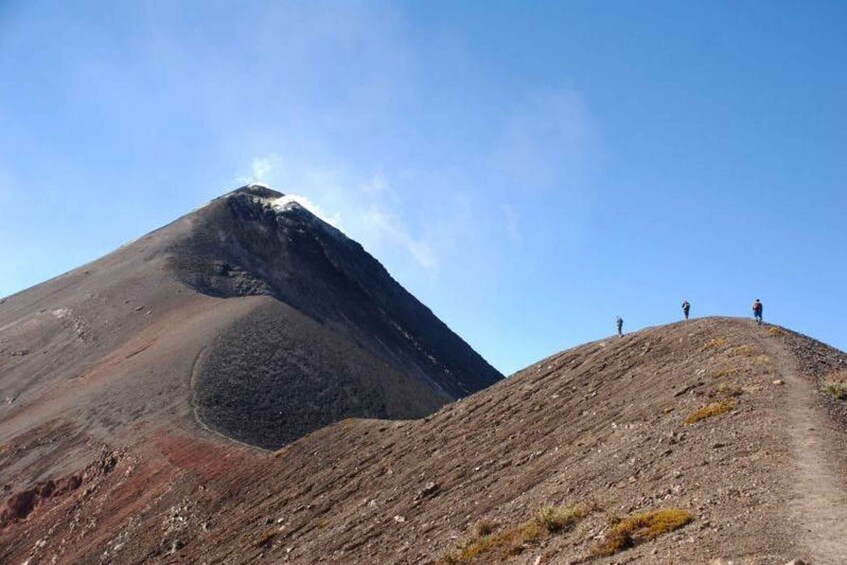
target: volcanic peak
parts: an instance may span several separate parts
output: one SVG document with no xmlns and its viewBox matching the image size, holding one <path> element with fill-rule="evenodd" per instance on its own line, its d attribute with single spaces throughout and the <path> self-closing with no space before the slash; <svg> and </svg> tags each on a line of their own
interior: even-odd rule
<svg viewBox="0 0 847 565">
<path fill-rule="evenodd" d="M 275 199 L 283 197 L 285 195 L 263 184 L 257 183 L 250 183 L 222 196 L 224 198 L 239 194 L 245 194 L 265 199 Z"/>
</svg>

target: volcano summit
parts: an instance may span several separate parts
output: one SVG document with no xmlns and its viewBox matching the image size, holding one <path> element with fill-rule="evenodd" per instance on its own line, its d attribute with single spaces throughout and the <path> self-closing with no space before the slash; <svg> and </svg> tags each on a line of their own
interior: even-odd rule
<svg viewBox="0 0 847 565">
<path fill-rule="evenodd" d="M 6 299 L 0 307 L 0 392 L 4 437 L 63 415 L 92 431 L 119 435 L 128 427 L 150 420 L 192 427 L 195 413 L 202 425 L 234 440 L 273 449 L 328 424 L 351 417 L 399 419 L 418 418 L 499 380 L 503 377 L 392 278 L 383 267 L 358 244 L 282 194 L 260 185 L 248 185 L 228 194 L 97 261 Z"/>
</svg>

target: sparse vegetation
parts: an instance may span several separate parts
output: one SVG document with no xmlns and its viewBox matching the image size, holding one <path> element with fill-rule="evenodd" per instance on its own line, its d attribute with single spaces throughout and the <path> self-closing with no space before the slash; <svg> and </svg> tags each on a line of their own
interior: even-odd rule
<svg viewBox="0 0 847 565">
<path fill-rule="evenodd" d="M 720 349 L 726 346 L 727 342 L 726 338 L 712 338 L 705 344 L 703 348 L 704 350 L 711 349 Z"/>
<path fill-rule="evenodd" d="M 836 399 L 842 401 L 847 401 L 847 383 L 841 382 L 830 382 L 825 385 L 825 390 Z"/>
<path fill-rule="evenodd" d="M 701 420 L 728 412 L 734 409 L 734 403 L 731 399 L 709 404 L 704 406 L 692 413 L 686 418 L 685 423 L 689 425 L 693 424 Z"/>
<path fill-rule="evenodd" d="M 781 328 L 775 327 L 769 327 L 767 331 L 769 335 L 774 336 L 779 336 L 784 334 L 785 333 Z"/>
<path fill-rule="evenodd" d="M 464 541 L 455 549 L 447 553 L 442 559 L 444 564 L 453 565 L 471 562 L 484 555 L 487 562 L 501 560 L 505 557 L 520 554 L 530 545 L 539 542 L 543 537 L 571 530 L 579 521 L 598 509 L 597 503 L 590 502 L 571 506 L 542 506 L 536 513 L 534 517 L 516 526 L 497 532 L 495 523 L 484 519 L 476 524 L 473 537 Z"/>
<path fill-rule="evenodd" d="M 717 393 L 725 398 L 729 398 L 741 396 L 743 392 L 742 388 L 734 384 L 725 382 L 719 384 L 717 388 Z"/>
<path fill-rule="evenodd" d="M 609 556 L 648 540 L 652 540 L 666 533 L 674 531 L 690 523 L 693 519 L 692 514 L 686 510 L 675 508 L 667 508 L 633 515 L 623 519 L 611 526 L 603 541 L 596 544 L 591 552 L 596 556 Z"/>
<path fill-rule="evenodd" d="M 476 537 L 481 537 L 490 535 L 492 533 L 497 529 L 498 525 L 495 521 L 484 519 L 477 522 L 474 529 Z"/>
<path fill-rule="evenodd" d="M 715 374 L 715 378 L 725 378 L 735 376 L 741 373 L 740 369 L 736 367 L 732 367 L 730 368 L 726 368 L 719 371 Z"/>
<path fill-rule="evenodd" d="M 622 518 L 618 515 L 616 511 L 611 509 L 606 512 L 606 520 L 609 526 L 614 526 L 621 522 Z"/>
<path fill-rule="evenodd" d="M 565 506 L 557 507 L 544 505 L 536 514 L 536 521 L 550 533 L 557 533 L 570 529 L 575 523 L 584 518 L 597 508 L 596 503 L 585 503 L 573 506 Z"/>
</svg>

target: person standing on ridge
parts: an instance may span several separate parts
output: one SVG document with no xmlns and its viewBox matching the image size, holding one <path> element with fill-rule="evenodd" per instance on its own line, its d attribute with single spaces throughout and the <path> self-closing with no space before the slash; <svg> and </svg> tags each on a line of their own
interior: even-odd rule
<svg viewBox="0 0 847 565">
<path fill-rule="evenodd" d="M 616 317 L 616 322 L 617 332 L 618 336 L 622 336 L 623 319 L 619 316 Z"/>
<path fill-rule="evenodd" d="M 763 320 L 762 313 L 763 308 L 761 301 L 757 298 L 752 306 L 753 313 L 758 325 L 761 325 Z"/>
<path fill-rule="evenodd" d="M 682 303 L 682 309 L 684 314 L 684 318 L 687 320 L 689 319 L 690 303 L 686 300 L 685 299 Z"/>
</svg>

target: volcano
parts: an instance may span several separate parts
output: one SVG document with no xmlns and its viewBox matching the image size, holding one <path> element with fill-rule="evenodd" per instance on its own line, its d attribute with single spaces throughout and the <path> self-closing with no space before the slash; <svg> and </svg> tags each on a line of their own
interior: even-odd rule
<svg viewBox="0 0 847 565">
<path fill-rule="evenodd" d="M 0 412 L 6 434 L 66 416 L 95 433 L 114 435 L 145 421 L 169 421 L 176 426 L 199 426 L 243 443 L 273 449 L 344 418 L 406 419 L 424 417 L 449 402 L 491 385 L 503 377 L 389 275 L 382 265 L 353 240 L 280 193 L 260 185 L 246 185 L 99 260 L 9 298 L 0 305 L 0 399 L 5 399 Z"/>
</svg>

